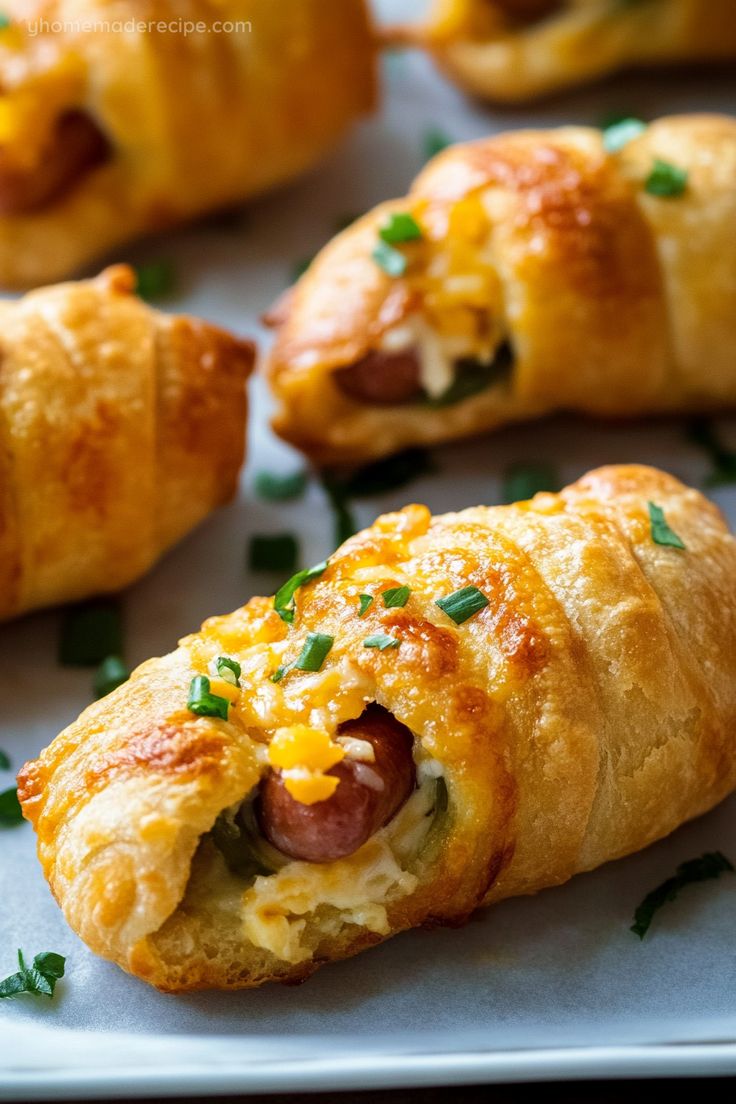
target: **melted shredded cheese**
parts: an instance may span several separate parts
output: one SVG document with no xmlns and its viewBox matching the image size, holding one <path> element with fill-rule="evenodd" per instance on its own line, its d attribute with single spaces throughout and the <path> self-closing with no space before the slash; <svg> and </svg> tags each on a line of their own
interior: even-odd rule
<svg viewBox="0 0 736 1104">
<path fill-rule="evenodd" d="M 312 958 L 314 941 L 310 947 L 305 939 L 308 921 L 318 937 L 337 934 L 344 924 L 356 924 L 378 935 L 389 934 L 387 907 L 391 902 L 411 894 L 417 888 L 418 878 L 406 868 L 420 850 L 430 828 L 436 795 L 436 780 L 442 772 L 442 766 L 434 761 L 422 761 L 418 767 L 419 786 L 389 825 L 374 835 L 352 856 L 323 865 L 292 861 L 272 875 L 257 877 L 243 897 L 244 932 L 249 941 L 287 962 L 298 963 Z"/>
</svg>

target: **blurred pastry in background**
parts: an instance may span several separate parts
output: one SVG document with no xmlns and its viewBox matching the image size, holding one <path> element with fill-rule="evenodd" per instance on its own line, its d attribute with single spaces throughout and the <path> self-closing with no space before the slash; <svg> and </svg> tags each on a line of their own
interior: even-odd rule
<svg viewBox="0 0 736 1104">
<path fill-rule="evenodd" d="M 267 370 L 278 402 L 275 430 L 321 463 L 364 460 L 414 445 L 447 441 L 564 409 L 604 417 L 719 410 L 736 405 L 736 187 L 736 120 L 720 115 L 682 115 L 650 123 L 628 118 L 605 131 L 584 127 L 521 131 L 450 147 L 425 166 L 406 198 L 382 204 L 330 242 L 270 315 L 278 334 Z"/>
<path fill-rule="evenodd" d="M 128 240 L 241 201 L 289 179 L 316 162 L 358 117 L 371 109 L 375 96 L 374 45 L 364 0 L 185 0 L 6 0 L 0 38 L 0 285 L 22 288 L 63 278 Z"/>
<path fill-rule="evenodd" d="M 433 0 L 425 24 L 388 30 L 388 39 L 427 47 L 450 77 L 472 94 L 498 102 L 522 102 L 596 79 L 622 69 L 674 63 L 736 59 L 736 4 L 731 0 Z"/>
<path fill-rule="evenodd" d="M 244 450 L 246 409 L 245 381 L 253 366 L 254 346 L 193 317 L 165 315 L 147 306 L 134 293 L 134 271 L 117 265 L 93 280 L 40 289 L 15 302 L 0 302 L 0 620 L 34 609 L 118 590 L 140 577 L 164 551 L 234 493 Z"/>
</svg>

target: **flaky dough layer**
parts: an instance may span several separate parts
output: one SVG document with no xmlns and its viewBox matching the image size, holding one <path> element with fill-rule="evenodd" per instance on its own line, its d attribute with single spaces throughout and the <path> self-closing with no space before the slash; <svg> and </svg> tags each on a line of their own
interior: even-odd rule
<svg viewBox="0 0 736 1104">
<path fill-rule="evenodd" d="M 378 206 L 328 245 L 273 315 L 277 336 L 268 369 L 277 404 L 276 431 L 322 463 L 384 455 L 406 446 L 450 440 L 563 409 L 614 417 L 681 411 L 720 410 L 736 402 L 736 251 L 724 247 L 736 224 L 736 121 L 721 115 L 689 115 L 660 119 L 615 154 L 605 152 L 600 131 L 579 127 L 509 133 L 452 147 L 427 164 L 407 197 Z M 472 356 L 475 342 L 509 346 L 513 359 L 508 377 L 459 401 L 434 405 L 422 401 L 372 404 L 345 393 L 336 374 L 411 328 L 465 349 Z M 411 213 L 423 230 L 423 239 L 398 246 L 409 262 L 403 276 L 390 276 L 373 259 L 380 229 L 395 212 Z M 644 188 L 657 159 L 688 173 L 682 194 L 658 197 Z"/>
<path fill-rule="evenodd" d="M 435 0 L 425 25 L 397 29 L 395 38 L 427 47 L 450 76 L 472 94 L 500 102 L 523 102 L 598 78 L 621 69 L 677 63 L 729 60 L 736 57 L 736 15 L 732 0 L 657 0 L 645 3 L 618 3 L 612 0 L 493 0 Z"/>
<path fill-rule="evenodd" d="M 596 470 L 563 491 L 506 507 L 479 507 L 435 518 L 421 505 L 382 518 L 337 550 L 323 575 L 298 591 L 293 627 L 280 620 L 270 600 L 257 598 L 233 614 L 213 619 L 169 656 L 143 664 L 127 684 L 90 708 L 21 773 L 19 791 L 25 816 L 35 825 L 42 868 L 70 924 L 94 950 L 161 988 L 244 987 L 270 979 L 299 980 L 324 962 L 343 957 L 407 927 L 465 918 L 476 906 L 564 882 L 574 874 L 644 847 L 714 805 L 736 786 L 736 678 L 736 545 L 716 507 L 669 475 L 644 467 L 610 467 Z M 246 797 L 264 770 L 264 745 L 282 725 L 309 724 L 332 732 L 375 700 L 415 733 L 422 752 L 443 767 L 449 802 L 430 847 L 402 860 L 378 903 L 372 889 L 385 841 L 381 831 L 349 859 L 319 868 L 331 905 L 310 910 L 299 894 L 315 867 L 294 862 L 278 875 L 240 883 L 230 875 L 205 837 L 219 812 Z M 194 716 L 185 709 L 188 681 L 224 652 L 240 662 L 242 690 L 226 721 Z M 335 644 L 318 673 L 294 671 L 277 683 L 269 678 L 279 665 L 296 658 L 308 630 L 333 635 Z M 469 584 L 486 594 L 489 605 L 458 626 L 434 603 Z M 275 952 L 250 934 L 259 900 L 264 920 L 302 939 L 306 953 Z M 649 501 L 659 506 L 686 549 L 667 547 L 652 541 Z M 386 588 L 410 585 L 407 606 L 387 609 L 378 597 Z M 367 635 L 391 634 L 401 646 L 383 651 L 362 646 Z M 378 596 L 363 618 L 358 617 L 359 594 Z M 357 884 L 365 898 L 345 904 Z"/>
<path fill-rule="evenodd" d="M 141 576 L 166 549 L 234 493 L 244 450 L 246 407 L 244 383 L 253 366 L 254 346 L 196 318 L 166 315 L 149 307 L 134 294 L 135 274 L 119 265 L 93 280 L 52 286 L 0 304 L 0 619 L 42 607 L 118 590 Z"/>
<path fill-rule="evenodd" d="M 0 77 L 4 93 L 0 107 L 0 157 L 12 167 L 46 173 L 55 126 L 68 115 L 80 113 L 97 128 L 108 147 L 107 156 L 47 204 L 27 212 L 0 216 L 0 285 L 22 287 L 62 279 L 131 238 L 156 231 L 224 205 L 234 204 L 295 176 L 318 160 L 356 119 L 371 108 L 375 94 L 374 51 L 364 0 L 138 0 L 8 0 L 3 9 L 14 24 L 0 33 Z M 203 23 L 208 29 L 184 30 Z"/>
</svg>

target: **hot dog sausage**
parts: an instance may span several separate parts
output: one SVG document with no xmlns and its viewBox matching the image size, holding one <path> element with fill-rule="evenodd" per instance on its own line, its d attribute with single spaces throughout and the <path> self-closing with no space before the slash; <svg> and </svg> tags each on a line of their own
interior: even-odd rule
<svg viewBox="0 0 736 1104">
<path fill-rule="evenodd" d="M 11 215 L 32 211 L 43 207 L 76 183 L 82 174 L 103 161 L 108 156 L 108 144 L 96 124 L 83 112 L 73 111 L 60 117 L 37 164 L 27 167 L 14 163 L 7 150 L 0 149 L 0 214 Z"/>
<path fill-rule="evenodd" d="M 402 352 L 390 353 L 378 350 L 371 351 L 354 364 L 338 369 L 334 375 L 335 382 L 346 395 L 360 402 L 376 405 L 393 405 L 416 401 L 422 394 L 419 363 L 416 352 L 410 349 Z"/>
<path fill-rule="evenodd" d="M 415 770 L 412 754 L 413 736 L 409 730 L 379 706 L 370 705 L 360 718 L 342 725 L 338 734 L 369 742 L 376 758 L 372 763 L 347 758 L 327 772 L 340 780 L 335 792 L 329 799 L 308 806 L 297 801 L 288 793 L 279 771 L 271 771 L 262 781 L 256 805 L 256 815 L 263 835 L 280 851 L 293 858 L 316 863 L 332 861 L 352 854 L 375 832 L 393 817 L 409 796 L 415 785 Z"/>
</svg>

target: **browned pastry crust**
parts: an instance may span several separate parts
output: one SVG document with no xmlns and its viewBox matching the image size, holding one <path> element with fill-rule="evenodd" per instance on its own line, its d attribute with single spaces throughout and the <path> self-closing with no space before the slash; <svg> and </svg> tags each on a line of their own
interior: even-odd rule
<svg viewBox="0 0 736 1104">
<path fill-rule="evenodd" d="M 135 274 L 121 265 L 92 280 L 40 289 L 15 302 L 0 302 L 0 620 L 32 609 L 120 589 L 142 575 L 164 551 L 234 493 L 244 452 L 246 405 L 244 383 L 253 366 L 254 346 L 196 318 L 166 315 L 147 306 L 134 294 Z"/>
<path fill-rule="evenodd" d="M 596 79 L 625 68 L 681 63 L 733 60 L 736 56 L 736 11 L 732 0 L 434 0 L 425 23 L 387 30 L 385 38 L 426 47 L 452 79 L 474 95 L 498 102 L 523 102 Z"/>
<path fill-rule="evenodd" d="M 601 416 L 633 416 L 657 412 L 717 410 L 736 402 L 736 251 L 726 247 L 736 225 L 736 120 L 719 115 L 685 115 L 657 120 L 615 154 L 606 153 L 599 130 L 579 127 L 514 132 L 449 148 L 427 164 L 406 198 L 380 205 L 326 246 L 274 315 L 277 337 L 267 370 L 278 402 L 275 430 L 320 462 L 365 459 L 415 444 L 433 444 L 563 409 Z M 505 347 L 513 357 L 511 368 L 465 398 L 450 403 L 429 393 L 431 377 L 418 401 L 409 392 L 392 401 L 391 388 L 405 385 L 405 366 L 398 372 L 395 358 L 419 353 L 420 368 L 446 367 L 452 374 L 459 357 L 492 362 Z M 411 214 L 422 229 L 422 239 L 397 246 L 408 262 L 404 275 L 390 276 L 372 259 L 382 225 L 396 212 Z M 651 195 L 644 186 L 657 160 L 688 173 L 681 195 Z M 384 382 L 377 374 L 376 354 L 390 355 Z M 359 378 L 369 356 L 372 390 Z M 376 401 L 375 389 L 388 386 L 387 399 Z M 352 371 L 351 386 L 345 386 L 345 370 Z"/>
<path fill-rule="evenodd" d="M 375 48 L 364 0 L 7 0 L 2 11 L 11 21 L 0 34 L 0 286 L 27 287 L 64 278 L 127 241 L 244 200 L 295 177 L 322 157 L 357 119 L 372 108 L 375 97 Z"/>
<path fill-rule="evenodd" d="M 270 979 L 301 980 L 321 964 L 353 953 L 407 927 L 460 921 L 479 905 L 541 889 L 645 846 L 713 806 L 736 786 L 736 544 L 717 509 L 699 494 L 657 470 L 634 466 L 602 468 L 562 491 L 508 507 L 479 507 L 435 518 L 420 505 L 383 517 L 336 552 L 324 574 L 297 592 L 294 624 L 286 625 L 266 598 L 254 598 L 242 610 L 211 620 L 170 655 L 144 664 L 126 685 L 94 705 L 20 773 L 19 792 L 25 816 L 35 825 L 42 868 L 70 924 L 94 950 L 162 989 L 253 986 Z M 447 809 L 421 807 L 421 787 L 391 822 L 348 858 L 325 864 L 291 862 L 254 880 L 231 874 L 209 833 L 218 814 L 244 799 L 264 773 L 275 734 L 307 725 L 331 734 L 361 713 L 375 701 L 415 734 L 417 770 L 445 778 Z M 241 683 L 226 720 L 193 716 L 186 708 L 188 682 L 224 653 L 241 663 Z M 293 671 L 277 683 L 270 676 L 298 654 L 308 630 L 333 635 L 333 646 L 319 672 Z M 456 625 L 435 600 L 470 584 L 488 597 L 487 607 Z M 647 502 L 658 504 L 685 550 L 653 542 Z M 403 583 L 412 588 L 404 608 L 385 608 L 379 594 Z M 383 652 L 362 644 L 373 633 L 392 634 L 401 645 Z M 361 619 L 357 599 L 367 591 L 377 598 Z"/>
</svg>

